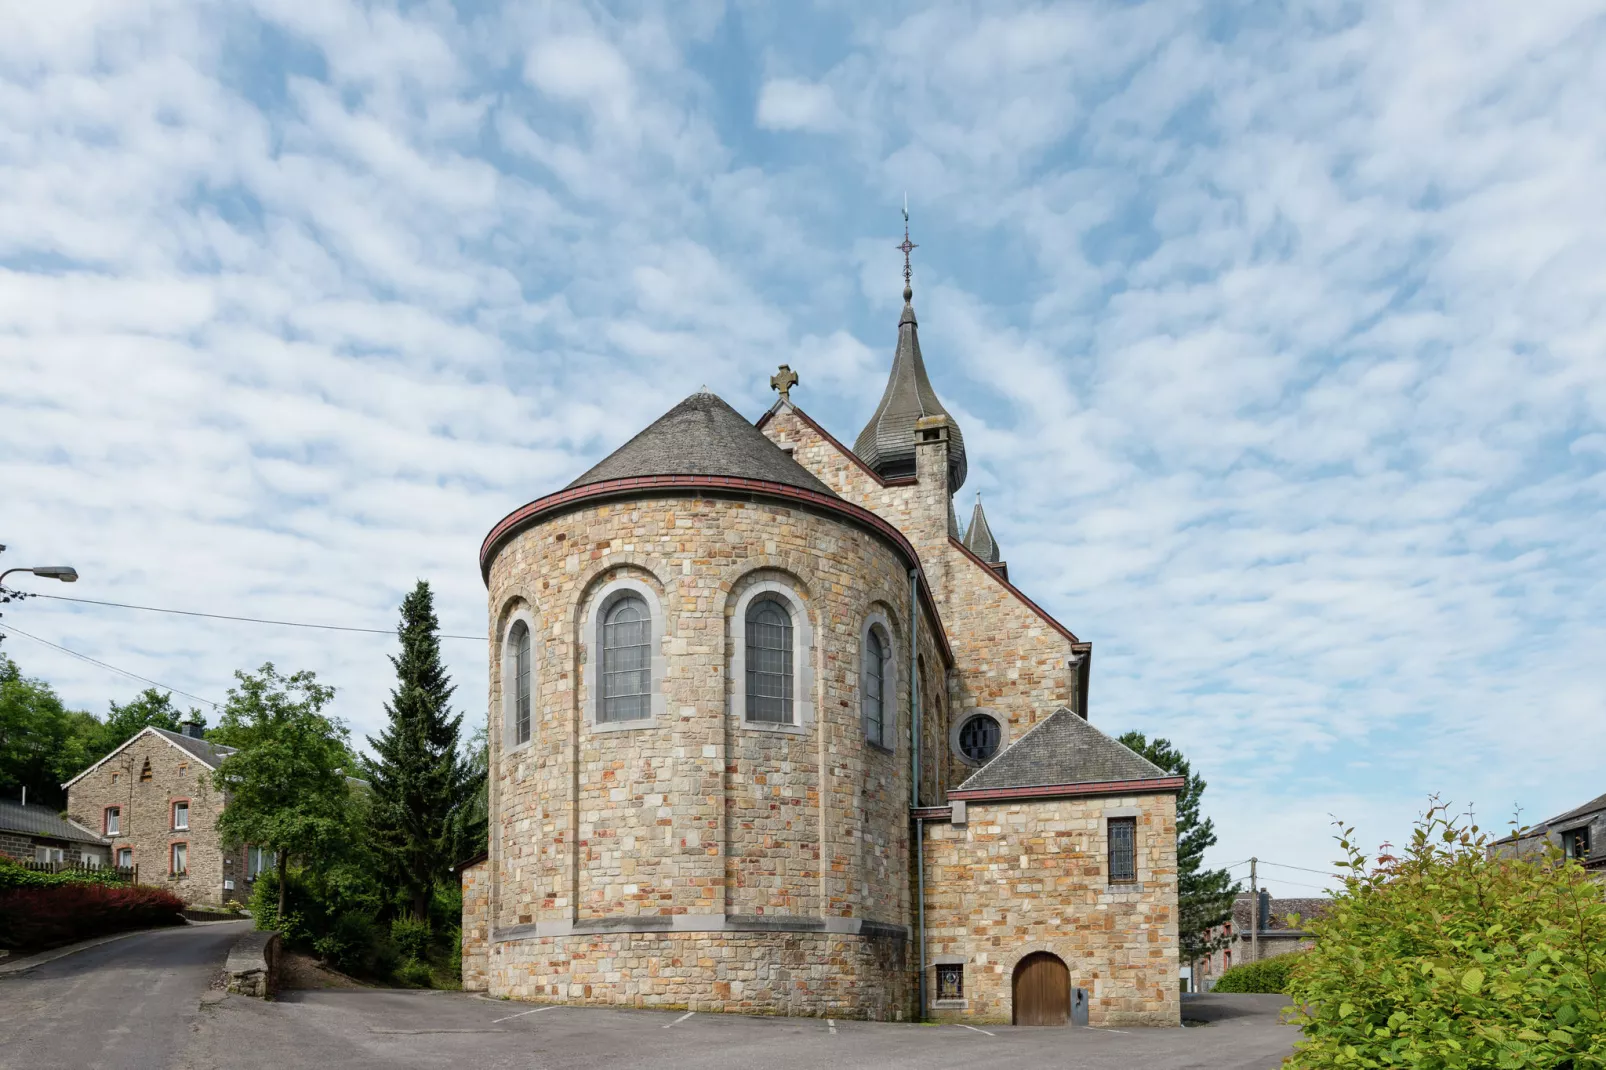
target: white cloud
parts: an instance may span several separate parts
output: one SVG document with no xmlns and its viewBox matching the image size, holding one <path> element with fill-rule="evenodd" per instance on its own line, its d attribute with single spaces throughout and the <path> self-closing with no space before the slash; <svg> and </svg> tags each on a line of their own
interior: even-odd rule
<svg viewBox="0 0 1606 1070">
<path fill-rule="evenodd" d="M 779 130 L 830 131 L 841 124 L 842 120 L 830 86 L 793 79 L 779 78 L 766 81 L 760 91 L 756 111 L 756 122 L 763 127 Z"/>
</svg>

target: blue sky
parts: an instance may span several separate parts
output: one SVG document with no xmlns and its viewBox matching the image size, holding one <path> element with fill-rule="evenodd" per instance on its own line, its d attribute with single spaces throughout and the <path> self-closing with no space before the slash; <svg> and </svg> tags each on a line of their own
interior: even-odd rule
<svg viewBox="0 0 1606 1070">
<path fill-rule="evenodd" d="M 416 576 L 435 583 L 448 631 L 484 632 L 476 547 L 496 518 L 567 481 L 703 382 L 756 418 L 781 361 L 803 377 L 794 398 L 840 437 L 852 438 L 878 399 L 896 335 L 901 200 L 909 195 L 923 345 L 936 387 L 964 427 L 977 489 L 1019 584 L 1095 647 L 1092 717 L 1103 728 L 1169 735 L 1207 775 L 1223 864 L 1252 855 L 1321 868 L 1334 814 L 1395 843 L 1433 791 L 1500 825 L 1518 804 L 1532 820 L 1598 795 L 1606 722 L 1606 605 L 1601 534 L 1606 487 L 1606 118 L 1606 23 L 1600 3 L 1197 4 L 400 5 L 260 0 L 239 5 L 63 2 L 10 11 L 0 56 L 0 535 L 7 565 L 63 560 L 80 568 L 79 597 L 384 628 Z M 219 701 L 238 666 L 308 667 L 340 689 L 336 710 L 360 732 L 376 730 L 387 685 L 387 639 L 151 616 L 40 600 L 7 607 L 5 620 L 47 640 Z M 14 635 L 6 652 L 97 713 L 141 686 Z M 448 643 L 463 710 L 484 718 L 484 645 Z M 1289 870 L 1281 893 L 1321 879 Z"/>
</svg>

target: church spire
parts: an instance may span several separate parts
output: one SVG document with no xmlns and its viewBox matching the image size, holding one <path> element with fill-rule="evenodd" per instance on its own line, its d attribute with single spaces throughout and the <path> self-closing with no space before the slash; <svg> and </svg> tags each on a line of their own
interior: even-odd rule
<svg viewBox="0 0 1606 1070">
<path fill-rule="evenodd" d="M 968 469 L 961 430 L 934 393 L 919 346 L 917 320 L 912 305 L 912 270 L 909 255 L 916 246 L 909 238 L 907 206 L 904 211 L 905 233 L 903 242 L 896 247 L 905 254 L 904 304 L 899 324 L 897 344 L 889 381 L 874 414 L 855 440 L 854 452 L 884 479 L 911 476 L 915 473 L 915 422 L 921 418 L 938 415 L 949 417 L 949 493 L 963 485 Z"/>
<path fill-rule="evenodd" d="M 1000 549 L 992 534 L 984 513 L 979 491 L 971 520 L 963 541 L 964 546 L 988 564 L 999 564 L 1001 557 Z"/>
</svg>

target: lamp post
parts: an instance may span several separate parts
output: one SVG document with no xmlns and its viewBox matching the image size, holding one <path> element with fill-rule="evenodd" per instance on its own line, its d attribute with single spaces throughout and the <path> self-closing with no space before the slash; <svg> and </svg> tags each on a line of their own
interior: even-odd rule
<svg viewBox="0 0 1606 1070">
<path fill-rule="evenodd" d="M 41 577 L 55 579 L 69 583 L 78 581 L 78 574 L 72 566 L 56 566 L 22 567 L 9 569 L 0 573 L 0 585 L 3 585 L 5 578 L 15 572 L 28 572 Z"/>
</svg>

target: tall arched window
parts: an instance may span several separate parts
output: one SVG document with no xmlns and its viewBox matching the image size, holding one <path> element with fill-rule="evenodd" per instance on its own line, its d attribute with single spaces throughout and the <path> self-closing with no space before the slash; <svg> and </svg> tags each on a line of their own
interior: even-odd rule
<svg viewBox="0 0 1606 1070">
<path fill-rule="evenodd" d="M 532 647 L 530 631 L 524 621 L 516 621 L 510 633 L 509 638 L 510 652 L 513 658 L 512 675 L 512 738 L 515 746 L 530 741 L 532 713 Z"/>
<path fill-rule="evenodd" d="M 793 662 L 793 627 L 791 615 L 783 604 L 773 598 L 762 598 L 751 603 L 746 613 L 746 716 L 749 721 L 777 724 L 788 724 L 793 722 L 794 667 Z"/>
<path fill-rule="evenodd" d="M 864 682 L 861 690 L 866 739 L 882 747 L 889 746 L 885 705 L 886 646 L 877 627 L 872 627 L 867 632 L 864 647 Z"/>
<path fill-rule="evenodd" d="M 615 722 L 643 719 L 651 717 L 651 617 L 645 601 L 634 593 L 620 598 L 609 607 L 603 621 L 600 722 Z"/>
</svg>

